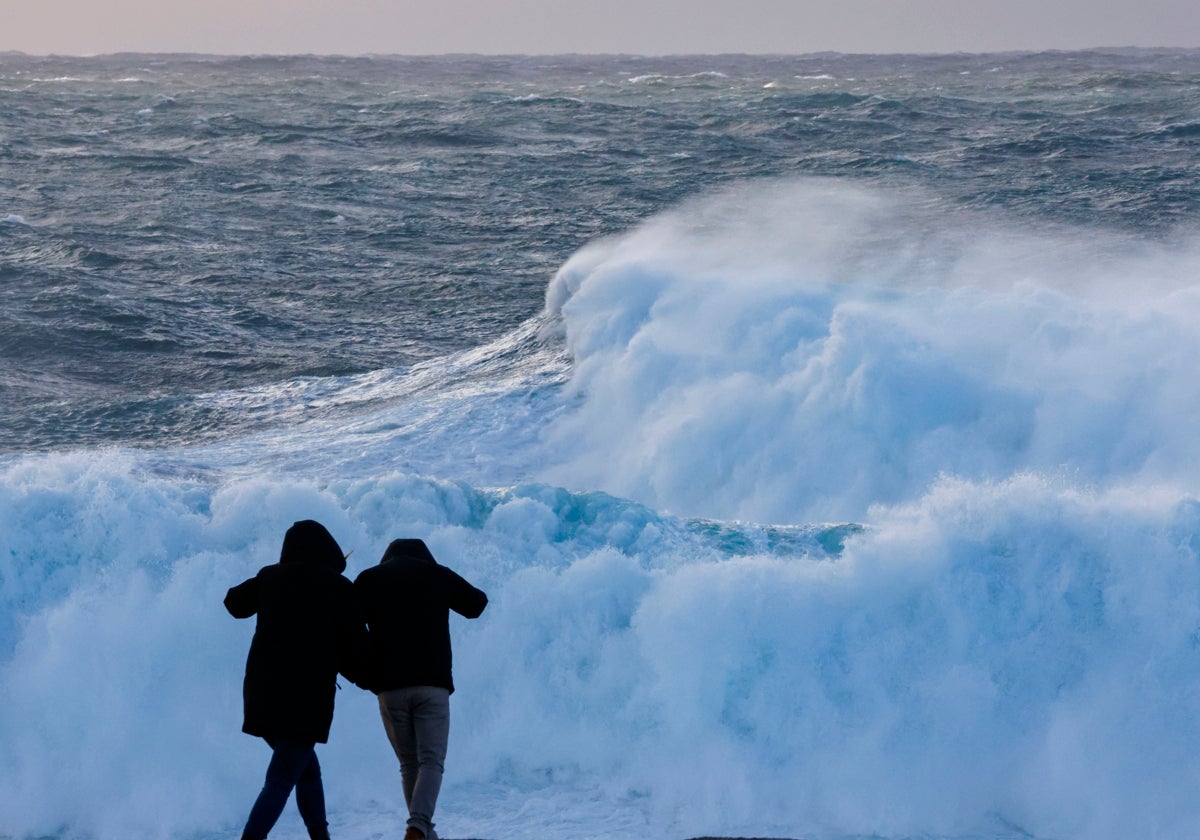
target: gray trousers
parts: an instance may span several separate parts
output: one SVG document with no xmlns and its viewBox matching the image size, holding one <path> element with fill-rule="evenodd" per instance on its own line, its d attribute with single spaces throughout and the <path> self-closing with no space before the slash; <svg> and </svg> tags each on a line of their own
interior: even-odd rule
<svg viewBox="0 0 1200 840">
<path fill-rule="evenodd" d="M 442 780 L 450 724 L 449 691 L 443 687 L 415 686 L 378 693 L 378 698 L 383 725 L 400 764 L 405 801 L 409 811 L 408 826 L 422 831 L 428 839 L 435 838 L 433 817 Z"/>
</svg>

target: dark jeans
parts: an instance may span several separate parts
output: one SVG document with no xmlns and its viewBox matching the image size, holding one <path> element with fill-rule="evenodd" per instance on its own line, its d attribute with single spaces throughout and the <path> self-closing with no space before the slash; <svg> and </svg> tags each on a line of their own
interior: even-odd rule
<svg viewBox="0 0 1200 840">
<path fill-rule="evenodd" d="M 320 768 L 314 749 L 315 743 L 265 739 L 274 751 L 267 769 L 264 785 L 250 812 L 243 835 L 247 840 L 263 840 L 278 820 L 293 789 L 296 791 L 296 803 L 311 838 L 328 838 L 324 796 Z"/>
</svg>

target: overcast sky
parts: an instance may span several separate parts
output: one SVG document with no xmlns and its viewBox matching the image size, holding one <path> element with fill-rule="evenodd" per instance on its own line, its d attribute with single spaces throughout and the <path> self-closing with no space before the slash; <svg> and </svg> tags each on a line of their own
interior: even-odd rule
<svg viewBox="0 0 1200 840">
<path fill-rule="evenodd" d="M 628 53 L 652 55 L 689 53 L 926 52 L 1069 49 L 1103 46 L 1200 47 L 1200 0 L 57 0 L 0 0 L 0 49 L 37 54 L 94 54 L 120 51 L 221 53 L 418 54 L 456 52 L 493 53 Z"/>
</svg>

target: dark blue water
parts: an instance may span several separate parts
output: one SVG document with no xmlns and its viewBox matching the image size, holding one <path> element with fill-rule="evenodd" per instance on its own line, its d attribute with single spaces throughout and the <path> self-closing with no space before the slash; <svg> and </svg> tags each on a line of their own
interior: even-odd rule
<svg viewBox="0 0 1200 840">
<path fill-rule="evenodd" d="M 1124 230 L 1156 238 L 1192 221 L 1200 204 L 1200 52 L 1133 51 L 936 57 L 861 56 L 624 58 L 224 58 L 136 55 L 80 59 L 0 55 L 0 318 L 0 450 L 15 452 L 113 443 L 164 446 L 234 436 L 264 420 L 195 402 L 196 395 L 312 377 L 338 376 L 404 366 L 494 339 L 539 310 L 549 277 L 577 248 L 722 184 L 790 175 L 822 175 L 857 183 L 922 185 L 937 203 L 953 208 L 995 208 L 1042 223 Z"/>
</svg>

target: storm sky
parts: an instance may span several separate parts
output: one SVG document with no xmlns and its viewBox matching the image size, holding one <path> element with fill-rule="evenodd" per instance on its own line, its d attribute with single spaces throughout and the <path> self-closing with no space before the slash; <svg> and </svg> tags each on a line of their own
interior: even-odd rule
<svg viewBox="0 0 1200 840">
<path fill-rule="evenodd" d="M 696 53 L 935 52 L 1071 49 L 1108 46 L 1200 47 L 1200 3 L 1195 0 L 603 0 L 203 0 L 0 0 L 0 50 L 83 55 L 124 51 L 147 52 L 373 54 L 485 53 L 490 54 L 622 53 L 652 55 Z"/>
</svg>

